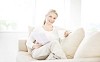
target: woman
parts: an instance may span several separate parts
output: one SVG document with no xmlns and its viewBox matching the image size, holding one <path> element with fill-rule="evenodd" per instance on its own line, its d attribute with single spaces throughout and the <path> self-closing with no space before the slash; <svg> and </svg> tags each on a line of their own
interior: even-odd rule
<svg viewBox="0 0 100 62">
<path fill-rule="evenodd" d="M 58 16 L 57 12 L 55 10 L 51 10 L 46 14 L 43 26 L 35 29 L 33 31 L 30 35 L 28 39 L 26 44 L 29 49 L 30 47 L 32 56 L 34 59 L 44 60 L 43 59 L 51 60 L 49 59 L 67 59 L 60 45 L 59 41 L 58 28 L 54 26 L 53 25 L 53 24 L 57 18 Z M 35 39 L 33 35 L 34 35 L 34 32 L 44 33 L 49 42 L 45 44 L 44 45 L 40 43 Z M 69 33 L 66 31 L 64 34 L 65 37 L 67 37 Z"/>
</svg>

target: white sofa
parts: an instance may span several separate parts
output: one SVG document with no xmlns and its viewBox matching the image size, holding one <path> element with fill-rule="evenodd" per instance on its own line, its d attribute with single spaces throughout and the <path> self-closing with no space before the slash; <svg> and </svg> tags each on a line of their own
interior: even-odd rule
<svg viewBox="0 0 100 62">
<path fill-rule="evenodd" d="M 19 45 L 18 43 L 18 48 L 19 50 L 16 58 L 16 62 L 100 62 L 100 32 L 97 32 L 91 35 L 89 38 L 85 39 L 84 40 L 85 33 L 83 29 L 84 28 L 80 28 L 78 29 L 73 32 L 65 39 L 61 40 L 61 44 L 62 48 L 64 51 L 66 55 L 66 57 L 69 59 L 65 59 L 53 60 L 39 60 L 33 59 L 29 53 L 28 54 L 28 50 L 26 46 L 26 40 L 20 40 L 18 41 Z"/>
</svg>

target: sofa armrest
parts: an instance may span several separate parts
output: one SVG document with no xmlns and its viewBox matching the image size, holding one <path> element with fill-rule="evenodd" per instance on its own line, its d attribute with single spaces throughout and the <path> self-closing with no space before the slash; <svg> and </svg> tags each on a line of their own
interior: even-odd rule
<svg viewBox="0 0 100 62">
<path fill-rule="evenodd" d="M 28 40 L 19 40 L 18 43 L 18 49 L 19 51 L 23 51 L 27 52 L 28 50 L 27 51 L 26 41 Z"/>
</svg>

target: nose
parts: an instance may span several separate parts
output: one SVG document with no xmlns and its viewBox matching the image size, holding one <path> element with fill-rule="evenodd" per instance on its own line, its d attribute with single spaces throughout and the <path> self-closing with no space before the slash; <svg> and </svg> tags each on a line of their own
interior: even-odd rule
<svg viewBox="0 0 100 62">
<path fill-rule="evenodd" d="M 51 18 L 51 20 L 54 20 L 54 18 Z"/>
</svg>

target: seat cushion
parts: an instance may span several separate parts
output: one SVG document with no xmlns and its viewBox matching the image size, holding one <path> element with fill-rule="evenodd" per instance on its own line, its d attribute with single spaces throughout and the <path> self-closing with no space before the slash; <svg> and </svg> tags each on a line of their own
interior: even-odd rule
<svg viewBox="0 0 100 62">
<path fill-rule="evenodd" d="M 31 62 L 100 62 L 100 58 L 83 58 L 79 59 L 62 59 L 50 60 L 45 60 L 33 61 Z"/>
<path fill-rule="evenodd" d="M 71 33 L 70 33 L 68 37 L 61 41 L 61 45 L 68 59 L 72 59 L 73 58 L 75 53 L 77 49 L 84 37 L 84 32 L 83 28 L 78 28 L 78 29 Z"/>
<path fill-rule="evenodd" d="M 16 58 L 16 62 L 30 62 L 36 60 L 34 59 L 33 59 L 31 55 L 27 52 L 20 51 L 20 53 L 19 51 Z"/>
</svg>

